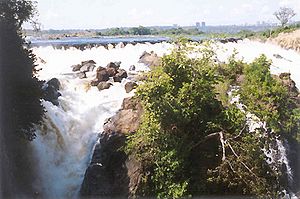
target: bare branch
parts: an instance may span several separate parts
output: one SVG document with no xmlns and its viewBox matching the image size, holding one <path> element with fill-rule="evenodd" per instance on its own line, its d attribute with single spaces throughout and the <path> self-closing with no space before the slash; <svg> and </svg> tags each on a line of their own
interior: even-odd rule
<svg viewBox="0 0 300 199">
<path fill-rule="evenodd" d="M 289 21 L 290 19 L 296 15 L 296 14 L 292 8 L 285 7 L 281 7 L 278 11 L 274 13 L 275 17 L 280 21 L 281 25 L 281 26 L 285 26 Z"/>
</svg>

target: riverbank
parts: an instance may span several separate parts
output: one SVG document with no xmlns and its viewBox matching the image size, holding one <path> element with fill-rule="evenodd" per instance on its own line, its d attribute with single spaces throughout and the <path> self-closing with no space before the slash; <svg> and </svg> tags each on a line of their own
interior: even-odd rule
<svg viewBox="0 0 300 199">
<path fill-rule="evenodd" d="M 271 38 L 267 40 L 267 42 L 278 45 L 283 48 L 289 50 L 294 50 L 300 53 L 300 29 L 299 29 L 289 33 L 281 33 L 275 38 Z"/>
</svg>

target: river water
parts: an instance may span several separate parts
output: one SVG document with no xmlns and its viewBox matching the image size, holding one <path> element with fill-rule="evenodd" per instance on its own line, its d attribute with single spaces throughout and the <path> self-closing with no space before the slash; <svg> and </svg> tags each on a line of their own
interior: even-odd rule
<svg viewBox="0 0 300 199">
<path fill-rule="evenodd" d="M 120 45 L 114 47 L 106 48 L 100 45 L 82 50 L 73 47 L 65 48 L 54 48 L 53 42 L 57 44 L 60 41 L 52 41 L 40 42 L 33 41 L 36 45 L 32 48 L 33 52 L 38 58 L 38 68 L 42 69 L 37 76 L 41 80 L 49 80 L 52 78 L 58 78 L 62 85 L 60 91 L 62 95 L 59 99 L 60 106 L 55 106 L 49 102 L 43 101 L 42 102 L 46 110 L 44 121 L 42 125 L 36 127 L 37 138 L 32 143 L 32 147 L 34 151 L 34 156 L 39 170 L 34 184 L 38 194 L 43 197 L 48 198 L 77 198 L 85 171 L 89 163 L 98 134 L 103 130 L 102 126 L 106 119 L 115 114 L 121 107 L 122 102 L 124 98 L 134 94 L 133 93 L 127 94 L 124 88 L 125 83 L 130 80 L 125 79 L 120 83 L 114 83 L 110 89 L 100 91 L 95 87 L 90 87 L 89 82 L 95 78 L 96 72 L 89 72 L 86 79 L 80 79 L 74 75 L 70 66 L 91 59 L 95 61 L 97 66 L 105 66 L 108 62 L 121 61 L 121 68 L 128 70 L 131 65 L 136 65 L 136 71 L 145 71 L 149 68 L 137 61 L 144 51 L 154 51 L 160 56 L 171 51 L 172 45 L 168 43 L 157 40 L 151 40 L 152 44 L 147 42 L 134 44 Z M 219 60 L 226 61 L 235 49 L 239 52 L 237 56 L 249 62 L 263 53 L 273 61 L 271 69 L 272 73 L 290 72 L 298 87 L 300 84 L 300 55 L 293 51 L 285 50 L 273 45 L 269 44 L 244 40 L 237 43 L 218 44 L 216 50 Z M 116 40 L 116 42 L 126 42 L 126 40 Z M 281 59 L 277 58 L 277 54 L 281 55 Z M 85 41 L 78 41 L 81 45 Z"/>
</svg>

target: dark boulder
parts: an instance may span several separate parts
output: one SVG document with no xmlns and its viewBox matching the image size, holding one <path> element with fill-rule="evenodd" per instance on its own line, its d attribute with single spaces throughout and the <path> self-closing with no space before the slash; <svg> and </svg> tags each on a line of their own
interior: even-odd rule
<svg viewBox="0 0 300 199">
<path fill-rule="evenodd" d="M 116 75 L 122 78 L 127 78 L 128 76 L 126 70 L 122 69 L 118 69 L 117 72 L 117 74 Z"/>
<path fill-rule="evenodd" d="M 52 86 L 54 89 L 59 90 L 61 86 L 61 85 L 58 79 L 57 78 L 53 78 L 51 79 L 47 82 L 48 86 Z"/>
<path fill-rule="evenodd" d="M 98 90 L 100 91 L 105 89 L 109 89 L 112 84 L 107 82 L 100 82 L 97 86 Z"/>
<path fill-rule="evenodd" d="M 104 126 L 104 131 L 101 135 L 98 142 L 95 147 L 92 159 L 90 164 L 86 171 L 81 188 L 80 193 L 83 198 L 89 197 L 94 198 L 126 198 L 134 196 L 138 189 L 141 181 L 141 176 L 142 168 L 140 163 L 131 156 L 127 156 L 121 148 L 125 146 L 126 134 L 135 132 L 139 126 L 142 110 L 138 100 L 131 98 L 126 98 L 123 102 L 124 107 L 129 108 L 127 109 L 120 110 L 116 115 L 109 119 Z"/>
<path fill-rule="evenodd" d="M 58 79 L 57 78 L 53 78 L 44 84 L 46 85 L 43 88 L 43 99 L 50 102 L 55 105 L 57 106 L 59 105 L 58 98 L 61 94 L 58 90 L 60 89 L 61 85 Z"/>
<path fill-rule="evenodd" d="M 236 43 L 240 40 L 243 40 L 240 38 L 226 38 L 224 39 L 219 39 L 219 42 L 223 44 L 230 43 Z"/>
<path fill-rule="evenodd" d="M 130 92 L 138 86 L 137 83 L 133 82 L 127 82 L 125 85 L 126 94 L 127 93 L 129 93 Z"/>
<path fill-rule="evenodd" d="M 96 78 L 97 78 L 99 82 L 106 81 L 108 81 L 110 76 L 109 75 L 108 71 L 104 69 L 104 70 L 97 71 L 99 70 L 97 70 Z"/>
<path fill-rule="evenodd" d="M 116 75 L 117 74 L 117 70 L 114 68 L 107 68 L 106 70 L 110 77 L 112 77 Z"/>
<path fill-rule="evenodd" d="M 113 77 L 114 82 L 121 82 L 122 80 L 123 79 L 128 77 L 127 72 L 123 69 L 118 69 L 117 72 L 118 73 L 114 76 Z"/>
<path fill-rule="evenodd" d="M 108 68 L 112 68 L 119 69 L 120 67 L 121 62 L 112 62 L 108 63 L 106 67 Z"/>
<path fill-rule="evenodd" d="M 107 198 L 118 197 L 125 197 L 128 195 L 129 191 L 128 192 L 129 178 L 127 173 L 126 162 L 127 157 L 125 153 L 119 149 L 124 145 L 125 141 L 125 136 L 121 134 L 116 133 L 112 133 L 108 134 L 104 132 L 101 135 L 99 139 L 99 143 L 96 144 L 93 155 L 92 160 L 86 171 L 84 179 L 81 188 L 80 193 L 83 198 L 88 197 L 94 198 L 95 197 Z"/>
</svg>

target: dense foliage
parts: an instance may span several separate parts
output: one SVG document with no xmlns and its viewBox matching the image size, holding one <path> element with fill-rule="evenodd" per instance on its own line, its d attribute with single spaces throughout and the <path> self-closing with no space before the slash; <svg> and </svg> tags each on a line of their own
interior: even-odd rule
<svg viewBox="0 0 300 199">
<path fill-rule="evenodd" d="M 263 55 L 249 65 L 239 61 L 235 61 L 233 56 L 227 64 L 219 65 L 213 61 L 215 56 L 213 52 L 209 47 L 200 49 L 194 48 L 188 43 L 182 42 L 170 54 L 163 57 L 161 66 L 148 73 L 146 82 L 137 89 L 137 96 L 142 100 L 144 111 L 141 125 L 136 133 L 128 137 L 126 151 L 140 161 L 143 166 L 143 178 L 142 187 L 139 194 L 146 196 L 156 196 L 160 198 L 178 198 L 186 196 L 193 196 L 211 194 L 246 195 L 252 195 L 277 198 L 284 186 L 280 169 L 273 169 L 276 165 L 268 164 L 266 155 L 264 151 L 274 139 L 262 128 L 250 133 L 246 120 L 246 112 L 240 109 L 234 104 L 230 104 L 227 92 L 231 85 L 236 84 L 237 76 L 244 74 L 246 80 L 242 83 L 240 91 L 241 99 L 248 111 L 252 112 L 270 124 L 270 128 L 276 131 L 290 129 L 290 122 L 292 118 L 287 115 L 285 109 L 289 104 L 287 89 L 270 75 L 269 68 L 270 64 Z M 273 102 L 277 109 L 274 113 L 264 108 L 272 108 L 266 102 Z M 254 103 L 263 104 L 255 107 Z M 219 101 L 222 94 L 223 100 Z M 223 99 L 227 96 L 227 102 Z"/>
<path fill-rule="evenodd" d="M 21 33 L 21 27 L 24 22 L 29 20 L 34 15 L 35 11 L 33 2 L 28 0 L 7 0 L 0 2 L 1 52 L 1 87 L 2 92 L 1 97 L 2 107 L 2 111 L 5 115 L 5 123 L 10 130 L 16 132 L 30 140 L 34 138 L 34 133 L 32 132 L 33 124 L 39 122 L 43 113 L 43 109 L 40 104 L 41 90 L 41 83 L 33 76 L 35 64 L 34 65 L 35 57 L 31 51 L 27 49 L 25 41 Z"/>
</svg>

